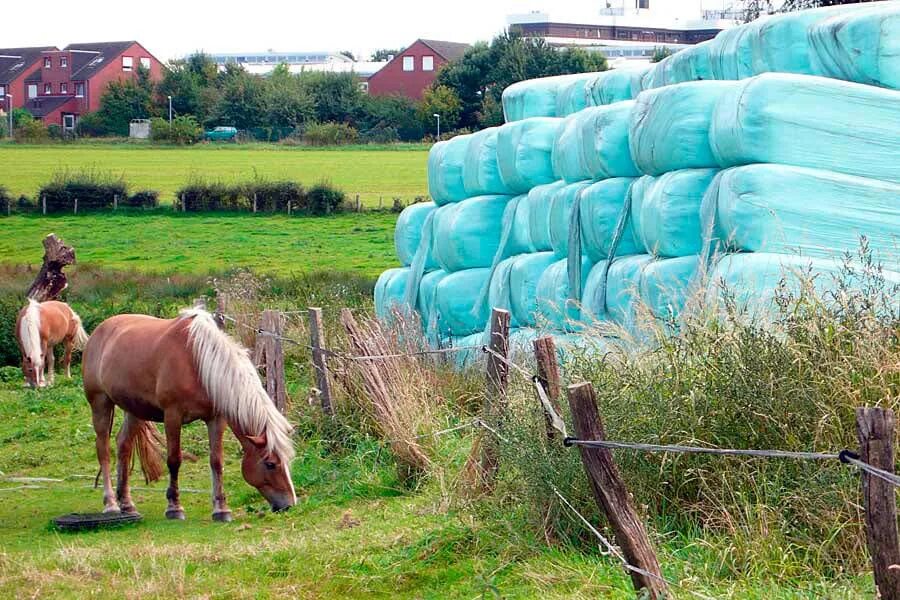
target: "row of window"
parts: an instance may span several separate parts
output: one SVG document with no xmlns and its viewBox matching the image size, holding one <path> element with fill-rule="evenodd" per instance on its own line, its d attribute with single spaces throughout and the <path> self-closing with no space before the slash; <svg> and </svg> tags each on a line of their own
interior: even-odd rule
<svg viewBox="0 0 900 600">
<path fill-rule="evenodd" d="M 429 55 L 427 56 L 423 56 L 421 60 L 421 71 L 434 71 L 434 57 Z M 411 56 L 403 56 L 403 71 L 408 72 L 415 71 L 415 57 Z"/>
<path fill-rule="evenodd" d="M 133 71 L 134 62 L 133 57 L 129 56 L 122 56 L 122 65 L 123 71 Z M 140 63 L 143 68 L 150 69 L 151 65 L 151 61 L 149 57 L 140 57 Z M 68 68 L 68 56 L 59 56 L 59 68 Z M 45 69 L 52 69 L 52 57 L 44 57 L 43 64 Z"/>
<path fill-rule="evenodd" d="M 59 64 L 60 68 L 68 68 L 68 56 L 59 56 Z M 44 57 L 43 62 L 44 68 L 48 69 L 52 68 L 52 57 Z"/>
<path fill-rule="evenodd" d="M 38 84 L 27 84 L 27 97 L 30 99 L 38 97 Z M 74 85 L 75 97 L 84 97 L 85 85 L 83 82 L 76 82 Z M 59 85 L 59 95 L 67 95 L 69 92 L 68 82 L 61 82 Z M 53 83 L 44 83 L 43 92 L 44 95 L 53 95 Z"/>
</svg>

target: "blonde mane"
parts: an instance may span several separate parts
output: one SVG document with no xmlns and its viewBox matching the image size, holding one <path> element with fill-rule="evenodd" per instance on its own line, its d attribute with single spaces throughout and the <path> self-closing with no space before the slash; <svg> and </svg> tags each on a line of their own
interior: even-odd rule
<svg viewBox="0 0 900 600">
<path fill-rule="evenodd" d="M 186 309 L 180 312 L 180 318 L 192 320 L 188 328 L 190 345 L 202 385 L 216 409 L 231 422 L 235 423 L 248 435 L 266 434 L 268 451 L 279 456 L 286 465 L 295 457 L 291 434 L 292 428 L 265 391 L 247 350 L 218 328 L 211 314 L 201 309 Z"/>
<path fill-rule="evenodd" d="M 27 306 L 20 322 L 19 336 L 23 349 L 24 354 L 29 357 L 34 365 L 40 365 L 42 356 L 41 349 L 40 326 L 40 304 L 34 300 L 29 298 Z"/>
</svg>

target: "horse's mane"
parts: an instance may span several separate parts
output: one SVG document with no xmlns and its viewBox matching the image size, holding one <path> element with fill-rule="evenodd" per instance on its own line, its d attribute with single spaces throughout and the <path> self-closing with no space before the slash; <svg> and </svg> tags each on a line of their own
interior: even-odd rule
<svg viewBox="0 0 900 600">
<path fill-rule="evenodd" d="M 40 304 L 34 300 L 29 298 L 27 306 L 20 322 L 19 336 L 24 352 L 32 361 L 36 365 L 40 364 L 41 356 L 40 321 Z"/>
<path fill-rule="evenodd" d="M 245 348 L 219 329 L 210 313 L 197 308 L 181 310 L 179 319 L 191 319 L 188 329 L 189 341 L 203 387 L 217 410 L 237 425 L 248 435 L 266 434 L 268 451 L 277 455 L 287 464 L 294 456 L 290 425 L 263 388 L 257 372 Z"/>
</svg>

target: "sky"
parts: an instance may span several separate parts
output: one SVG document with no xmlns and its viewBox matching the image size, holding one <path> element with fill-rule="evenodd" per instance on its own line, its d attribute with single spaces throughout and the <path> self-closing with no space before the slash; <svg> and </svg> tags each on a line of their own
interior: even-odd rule
<svg viewBox="0 0 900 600">
<path fill-rule="evenodd" d="M 595 14 L 600 1 L 580 0 L 453 0 L 449 1 L 405 0 L 362 1 L 358 0 L 266 0 L 237 2 L 230 0 L 153 0 L 145 2 L 131 2 L 116 0 L 84 0 L 74 3 L 62 0 L 41 0 L 37 8 L 29 2 L 8 0 L 0 13 L 0 47 L 43 46 L 64 46 L 73 42 L 137 40 L 162 61 L 182 57 L 195 51 L 220 52 L 346 50 L 365 56 L 378 48 L 403 48 L 419 38 L 464 42 L 487 40 L 506 28 L 506 15 L 541 10 L 557 13 Z M 668 4 L 692 0 L 657 0 Z"/>
</svg>

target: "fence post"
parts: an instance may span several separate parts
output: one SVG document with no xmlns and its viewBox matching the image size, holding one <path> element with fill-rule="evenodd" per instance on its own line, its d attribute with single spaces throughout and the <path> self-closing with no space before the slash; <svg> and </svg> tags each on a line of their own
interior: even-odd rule
<svg viewBox="0 0 900 600">
<path fill-rule="evenodd" d="M 75 198 L 74 199 L 74 214 L 77 215 L 78 209 L 78 201 L 77 197 Z"/>
<path fill-rule="evenodd" d="M 181 208 L 183 213 L 186 212 L 186 204 L 183 193 L 180 198 L 181 202 Z"/>
<path fill-rule="evenodd" d="M 214 315 L 215 320 L 220 330 L 225 330 L 225 325 L 227 309 L 227 295 L 219 293 L 217 293 L 216 300 L 216 309 Z"/>
<path fill-rule="evenodd" d="M 486 382 L 486 390 L 482 410 L 482 419 L 492 428 L 499 429 L 504 409 L 508 382 L 508 365 L 494 353 L 508 360 L 509 355 L 509 342 L 510 312 L 505 310 L 493 308 L 490 320 L 490 337 L 488 345 L 492 352 L 487 355 Z M 480 474 L 486 487 L 490 488 L 499 468 L 499 442 L 493 434 L 486 432 L 482 437 L 480 464 Z"/>
<path fill-rule="evenodd" d="M 45 215 L 46 215 L 46 196 L 44 195 L 41 196 L 42 204 L 42 214 Z"/>
<path fill-rule="evenodd" d="M 283 345 L 281 340 L 284 330 L 284 321 L 283 316 L 279 311 L 267 310 L 262 312 L 259 329 L 264 332 L 257 335 L 254 357 L 255 366 L 265 368 L 265 385 L 267 393 L 281 412 L 285 412 L 286 400 Z"/>
<path fill-rule="evenodd" d="M 258 193 L 254 192 L 253 197 L 253 213 L 257 213 L 257 205 L 258 207 L 257 200 L 257 194 Z"/>
<path fill-rule="evenodd" d="M 311 340 L 312 358 L 316 376 L 316 385 L 320 395 L 322 410 L 328 416 L 334 416 L 334 409 L 332 403 L 331 385 L 326 357 L 326 344 L 323 321 L 322 308 L 308 307 L 308 313 L 310 334 Z"/>
<path fill-rule="evenodd" d="M 118 194 L 114 194 L 114 211 L 117 211 L 118 205 Z"/>
<path fill-rule="evenodd" d="M 643 525 L 633 508 L 629 494 L 620 476 L 609 449 L 583 447 L 578 448 L 597 504 L 606 515 L 614 533 L 616 542 L 621 549 L 628 564 L 650 574 L 639 573 L 629 569 L 629 574 L 636 590 L 645 590 L 652 600 L 666 598 L 667 586 L 662 577 L 656 555 Z M 583 440 L 605 440 L 605 431 L 598 410 L 594 390 L 590 383 L 579 383 L 568 387 L 567 392 L 576 435 Z"/>
<path fill-rule="evenodd" d="M 862 472 L 862 488 L 867 544 L 873 567 L 873 575 L 882 600 L 900 600 L 900 544 L 898 540 L 896 494 L 894 487 L 887 482 Z M 894 416 L 892 411 L 887 409 L 861 407 L 856 409 L 857 427 L 861 460 L 877 468 L 894 473 Z"/>
<path fill-rule="evenodd" d="M 539 382 L 545 391 L 552 407 L 559 415 L 560 411 L 559 398 L 561 394 L 560 376 L 555 345 L 552 336 L 544 336 L 533 341 L 533 345 L 537 366 Z M 554 439 L 556 433 L 549 414 L 545 414 L 547 439 Z"/>
</svg>

